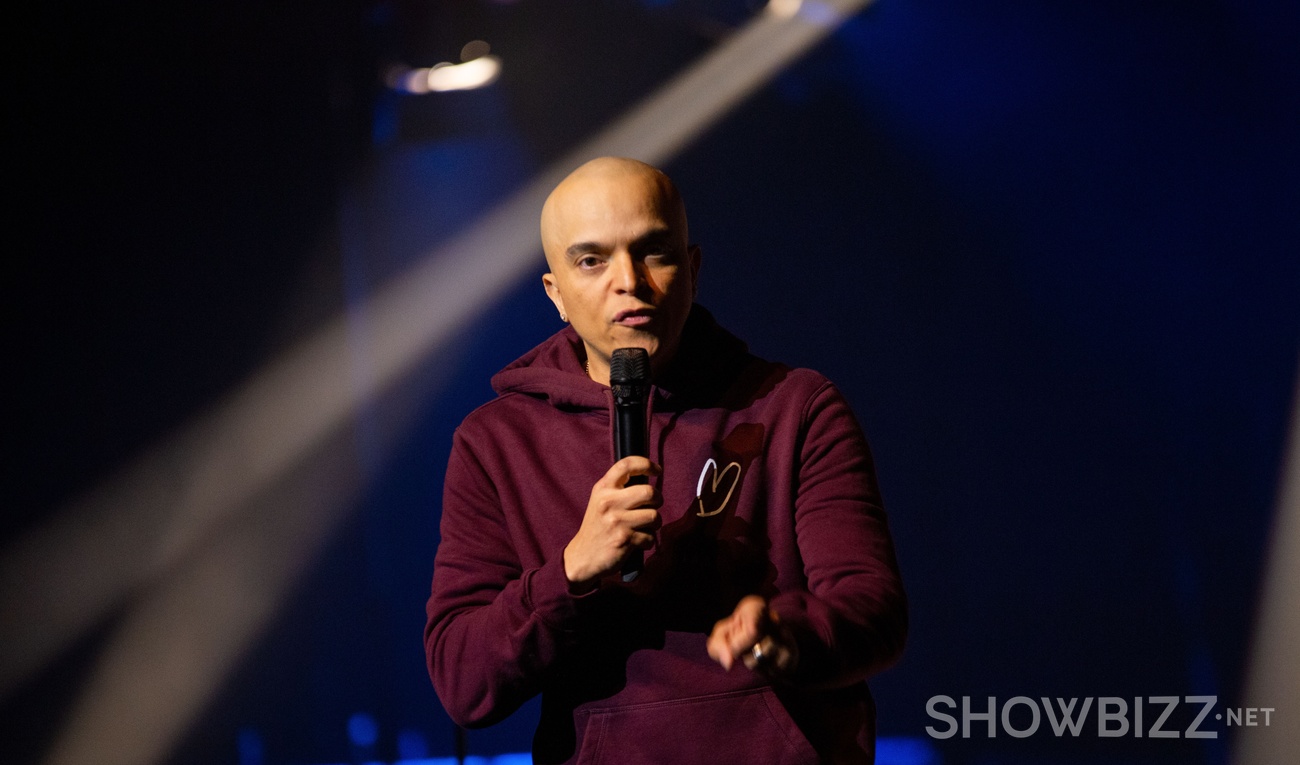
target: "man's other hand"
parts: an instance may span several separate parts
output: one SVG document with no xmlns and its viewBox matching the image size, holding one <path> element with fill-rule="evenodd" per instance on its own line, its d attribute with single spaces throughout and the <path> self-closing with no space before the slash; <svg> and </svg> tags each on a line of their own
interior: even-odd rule
<svg viewBox="0 0 1300 765">
<path fill-rule="evenodd" d="M 742 598 L 731 615 L 715 624 L 706 646 L 709 655 L 725 669 L 730 670 L 738 660 L 752 670 L 773 679 L 787 679 L 792 675 L 798 660 L 798 647 L 789 630 L 780 624 L 779 617 L 770 610 L 762 597 L 753 595 Z"/>
</svg>

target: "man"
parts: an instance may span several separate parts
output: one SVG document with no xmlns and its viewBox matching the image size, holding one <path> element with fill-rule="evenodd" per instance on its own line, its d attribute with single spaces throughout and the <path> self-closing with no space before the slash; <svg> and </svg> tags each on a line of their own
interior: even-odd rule
<svg viewBox="0 0 1300 765">
<path fill-rule="evenodd" d="M 701 252 L 690 244 L 684 205 L 669 178 L 635 160 L 602 157 L 578 168 L 553 191 L 542 210 L 541 235 L 549 269 L 542 282 L 567 327 L 492 378 L 498 397 L 469 415 L 453 437 L 425 639 L 430 676 L 451 718 L 468 727 L 496 723 L 540 691 L 544 699 L 533 754 L 536 763 L 870 763 L 874 753 L 874 707 L 863 679 L 896 661 L 905 638 L 906 604 L 868 449 L 850 409 L 830 383 L 816 373 L 760 361 L 694 302 Z M 650 456 L 613 460 L 610 358 L 621 347 L 643 347 L 651 358 Z M 629 554 L 645 555 L 642 573 L 628 584 L 618 575 Z M 649 485 L 628 485 L 632 476 L 648 476 Z"/>
</svg>

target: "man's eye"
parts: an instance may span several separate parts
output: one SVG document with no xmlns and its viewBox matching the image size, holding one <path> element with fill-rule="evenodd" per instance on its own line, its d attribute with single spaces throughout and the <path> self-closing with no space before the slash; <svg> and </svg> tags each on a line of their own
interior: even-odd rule
<svg viewBox="0 0 1300 765">
<path fill-rule="evenodd" d="M 590 269 L 598 267 L 602 263 L 601 259 L 593 255 L 587 255 L 579 259 L 576 263 L 577 266 L 582 269 Z"/>
</svg>

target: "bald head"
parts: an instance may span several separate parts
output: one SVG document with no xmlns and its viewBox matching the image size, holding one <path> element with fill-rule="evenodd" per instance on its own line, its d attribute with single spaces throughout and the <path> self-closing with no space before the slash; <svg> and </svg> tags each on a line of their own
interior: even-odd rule
<svg viewBox="0 0 1300 765">
<path fill-rule="evenodd" d="M 669 177 L 657 168 L 635 159 L 616 157 L 601 157 L 586 162 L 571 173 L 551 192 L 543 206 L 541 217 L 541 239 L 548 263 L 554 269 L 555 260 L 571 243 L 564 240 L 576 218 L 608 218 L 614 211 L 609 207 L 616 197 L 625 197 L 644 208 L 644 212 L 657 215 L 669 225 L 684 247 L 690 238 L 684 206 L 678 191 Z"/>
</svg>

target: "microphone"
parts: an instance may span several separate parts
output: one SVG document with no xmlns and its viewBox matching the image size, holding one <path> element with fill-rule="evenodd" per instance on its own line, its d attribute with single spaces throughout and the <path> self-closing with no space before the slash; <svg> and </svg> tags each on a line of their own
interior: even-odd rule
<svg viewBox="0 0 1300 765">
<path fill-rule="evenodd" d="M 613 350 L 610 363 L 610 386 L 613 392 L 615 406 L 614 435 L 616 461 L 628 456 L 649 456 L 646 407 L 649 391 L 650 362 L 647 351 L 642 348 L 621 348 Z M 643 553 L 638 550 L 630 552 L 623 565 L 622 576 L 624 582 L 631 582 L 637 578 L 643 566 Z M 641 485 L 649 482 L 643 474 L 629 477 L 626 485 Z"/>
</svg>

